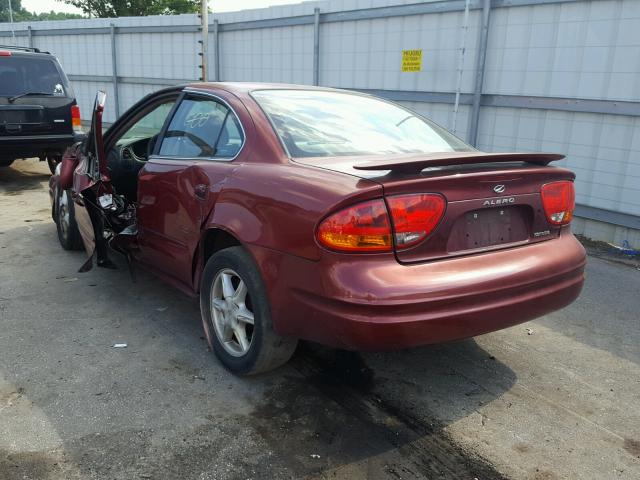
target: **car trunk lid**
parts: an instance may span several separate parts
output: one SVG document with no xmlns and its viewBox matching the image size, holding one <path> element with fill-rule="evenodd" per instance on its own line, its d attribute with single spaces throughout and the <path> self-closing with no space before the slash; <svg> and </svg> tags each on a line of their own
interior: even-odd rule
<svg viewBox="0 0 640 480">
<path fill-rule="evenodd" d="M 558 236 L 561 227 L 552 225 L 547 221 L 540 194 L 541 185 L 557 180 L 573 180 L 575 174 L 565 169 L 547 166 L 549 162 L 561 159 L 563 155 L 549 154 L 516 154 L 512 153 L 490 154 L 478 152 L 448 152 L 419 156 L 412 155 L 366 158 L 361 157 L 296 159 L 296 161 L 374 180 L 382 185 L 385 197 L 423 193 L 437 193 L 443 195 L 447 202 L 445 213 L 437 226 L 425 241 L 406 249 L 395 248 L 397 259 L 403 263 L 420 262 L 513 247 L 549 240 Z"/>
</svg>

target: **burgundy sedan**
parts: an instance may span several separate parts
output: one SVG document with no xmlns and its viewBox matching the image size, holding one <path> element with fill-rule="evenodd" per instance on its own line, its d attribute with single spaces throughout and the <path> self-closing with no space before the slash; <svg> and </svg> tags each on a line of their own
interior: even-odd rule
<svg viewBox="0 0 640 480">
<path fill-rule="evenodd" d="M 355 92 L 302 86 L 230 83 L 202 83 L 165 89 L 149 95 L 132 107 L 102 135 L 103 92 L 96 97 L 92 128 L 86 140 L 69 149 L 50 184 L 54 218 L 63 248 L 86 248 L 89 256 L 81 271 L 96 265 L 114 269 L 113 252 L 124 254 L 130 266 L 146 268 L 190 296 L 199 296 L 205 336 L 222 364 L 237 374 L 252 374 L 277 367 L 290 359 L 299 338 L 345 349 L 395 349 L 465 338 L 517 324 L 566 306 L 578 297 L 584 281 L 585 251 L 569 230 L 574 206 L 574 173 L 548 164 L 562 155 L 535 153 L 481 153 L 418 114 L 391 102 Z"/>
</svg>

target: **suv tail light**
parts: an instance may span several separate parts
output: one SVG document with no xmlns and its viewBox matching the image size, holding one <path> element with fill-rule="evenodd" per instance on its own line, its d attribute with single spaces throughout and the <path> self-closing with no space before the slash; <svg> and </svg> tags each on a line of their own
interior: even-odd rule
<svg viewBox="0 0 640 480">
<path fill-rule="evenodd" d="M 382 198 L 361 203 L 341 210 L 331 215 L 321 222 L 317 230 L 317 238 L 320 244 L 330 249 L 347 252 L 388 252 L 392 250 L 391 227 L 385 204 Z"/>
<path fill-rule="evenodd" d="M 558 225 L 567 225 L 572 219 L 575 206 L 575 191 L 573 181 L 559 181 L 543 185 L 541 189 L 541 194 L 543 206 L 548 220 L 551 224 Z"/>
<path fill-rule="evenodd" d="M 71 108 L 71 117 L 73 130 L 77 131 L 81 131 L 81 120 L 80 109 L 78 105 L 73 105 Z"/>
<path fill-rule="evenodd" d="M 316 236 L 319 243 L 332 250 L 355 253 L 378 252 L 392 252 L 394 239 L 396 249 L 405 249 L 423 241 L 435 228 L 444 214 L 446 202 L 442 196 L 435 194 L 411 194 L 386 197 L 393 222 L 393 229 L 385 201 L 381 199 L 366 201 L 336 212 L 321 222 L 317 229 Z"/>
<path fill-rule="evenodd" d="M 390 209 L 395 237 L 396 249 L 404 249 L 421 242 L 431 233 L 440 221 L 445 211 L 446 201 L 440 194 L 410 194 L 387 197 L 387 201 Z"/>
</svg>

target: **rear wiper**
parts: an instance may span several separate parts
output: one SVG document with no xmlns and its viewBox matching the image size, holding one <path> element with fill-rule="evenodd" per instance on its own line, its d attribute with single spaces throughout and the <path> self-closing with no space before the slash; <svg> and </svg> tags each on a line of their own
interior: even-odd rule
<svg viewBox="0 0 640 480">
<path fill-rule="evenodd" d="M 28 92 L 10 97 L 8 99 L 9 102 L 12 103 L 17 99 L 22 97 L 29 96 L 51 96 L 55 95 L 53 93 L 43 92 Z"/>
</svg>

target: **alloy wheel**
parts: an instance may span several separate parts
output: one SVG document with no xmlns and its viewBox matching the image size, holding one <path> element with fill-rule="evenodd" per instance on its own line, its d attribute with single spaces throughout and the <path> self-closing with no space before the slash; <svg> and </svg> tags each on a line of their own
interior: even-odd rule
<svg viewBox="0 0 640 480">
<path fill-rule="evenodd" d="M 250 295 L 245 282 L 238 273 L 228 268 L 218 272 L 212 284 L 210 299 L 211 299 L 211 313 L 213 326 L 217 337 L 226 352 L 233 356 L 238 357 L 244 356 L 250 349 L 254 328 L 254 316 Z"/>
</svg>

